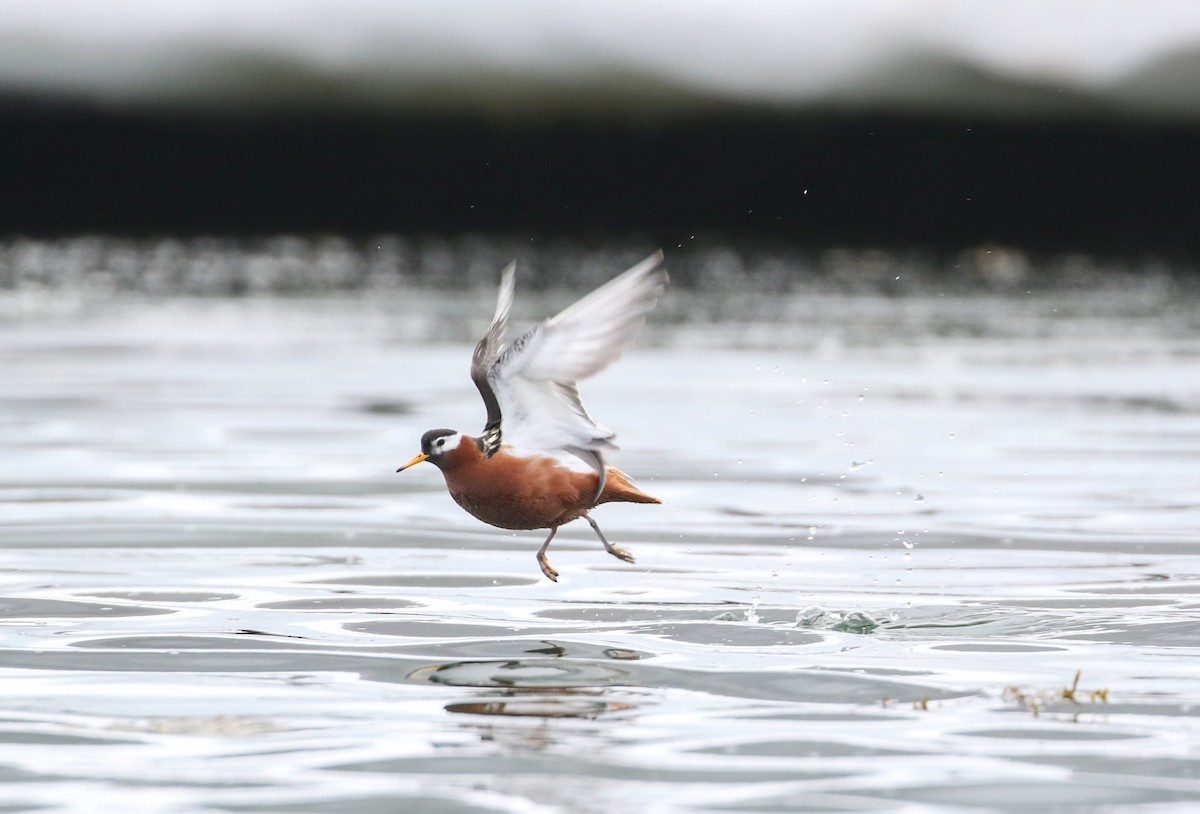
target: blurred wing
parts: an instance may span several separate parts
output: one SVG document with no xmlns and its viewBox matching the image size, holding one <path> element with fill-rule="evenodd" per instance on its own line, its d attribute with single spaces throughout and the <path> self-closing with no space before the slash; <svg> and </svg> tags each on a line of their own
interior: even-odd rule
<svg viewBox="0 0 1200 814">
<path fill-rule="evenodd" d="M 579 456 L 603 474 L 602 450 L 615 448 L 612 431 L 596 423 L 582 405 L 575 382 L 599 372 L 614 362 L 633 340 L 667 281 L 661 250 L 551 318 L 531 329 L 501 354 L 486 376 L 501 411 L 504 442 L 523 449 L 552 452 L 562 450 Z"/>
<path fill-rule="evenodd" d="M 499 448 L 501 441 L 501 407 L 489 379 L 489 371 L 493 368 L 503 349 L 503 337 L 514 296 L 515 261 L 503 268 L 495 313 L 489 329 L 477 344 L 472 357 L 471 377 L 481 395 L 487 411 L 487 421 L 481 437 L 486 455 L 491 456 Z"/>
</svg>

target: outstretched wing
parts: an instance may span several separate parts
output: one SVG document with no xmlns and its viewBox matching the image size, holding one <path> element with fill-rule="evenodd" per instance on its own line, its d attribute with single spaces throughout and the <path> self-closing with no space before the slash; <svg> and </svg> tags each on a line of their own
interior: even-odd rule
<svg viewBox="0 0 1200 814">
<path fill-rule="evenodd" d="M 477 344 L 472 355 L 471 377 L 481 395 L 487 411 L 486 425 L 480 439 L 484 446 L 484 453 L 490 457 L 499 448 L 501 441 L 501 408 L 492 386 L 488 380 L 488 375 L 503 350 L 503 337 L 514 296 L 515 261 L 507 265 L 502 271 L 496 309 L 489 329 Z"/>
<path fill-rule="evenodd" d="M 604 479 L 603 450 L 615 448 L 612 431 L 595 422 L 583 405 L 575 382 L 596 374 L 614 362 L 633 340 L 668 279 L 661 250 L 551 318 L 532 328 L 499 355 L 486 372 L 486 381 L 499 409 L 504 442 L 525 450 L 567 451 L 587 461 L 601 475 L 600 490 Z M 506 299 L 502 283 L 501 302 Z M 491 330 L 480 346 L 488 342 Z"/>
</svg>

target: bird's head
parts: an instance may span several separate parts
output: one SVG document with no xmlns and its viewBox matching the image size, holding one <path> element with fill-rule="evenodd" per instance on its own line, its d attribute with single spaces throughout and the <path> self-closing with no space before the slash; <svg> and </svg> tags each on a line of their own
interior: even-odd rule
<svg viewBox="0 0 1200 814">
<path fill-rule="evenodd" d="M 440 468 L 446 454 L 457 448 L 464 437 L 461 433 L 450 429 L 433 429 L 424 433 L 421 439 L 421 451 L 396 471 L 399 472 L 404 470 L 424 461 L 429 461 Z"/>
</svg>

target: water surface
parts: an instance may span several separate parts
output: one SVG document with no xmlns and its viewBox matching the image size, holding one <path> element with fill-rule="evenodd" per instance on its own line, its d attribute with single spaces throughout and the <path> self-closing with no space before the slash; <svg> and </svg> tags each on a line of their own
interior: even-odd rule
<svg viewBox="0 0 1200 814">
<path fill-rule="evenodd" d="M 0 321 L 0 544 L 0 810 L 203 812 L 752 812 L 1193 811 L 1200 801 L 1200 327 L 1195 302 L 1164 289 L 1111 287 L 1021 293 L 835 293 L 817 288 L 712 301 L 681 286 L 667 297 L 637 350 L 583 389 L 591 412 L 620 433 L 615 462 L 665 505 L 604 507 L 595 514 L 608 536 L 638 556 L 632 567 L 606 555 L 585 525 L 564 527 L 550 551 L 561 582 L 543 580 L 533 558 L 541 536 L 484 527 L 453 505 L 432 466 L 395 474 L 430 426 L 479 430 L 483 412 L 466 373 L 470 344 L 491 311 L 486 287 L 465 297 L 428 288 L 285 298 L 70 297 L 62 292 L 7 292 Z M 525 317 L 557 301 L 540 293 L 522 300 Z"/>
</svg>

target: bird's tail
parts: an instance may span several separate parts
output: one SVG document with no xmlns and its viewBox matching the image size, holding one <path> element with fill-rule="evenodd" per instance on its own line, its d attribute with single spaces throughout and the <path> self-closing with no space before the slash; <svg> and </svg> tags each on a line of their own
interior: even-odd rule
<svg viewBox="0 0 1200 814">
<path fill-rule="evenodd" d="M 638 489 L 631 481 L 627 475 L 618 469 L 610 466 L 606 468 L 606 483 L 600 498 L 596 503 L 617 502 L 625 502 L 655 504 L 662 503 L 660 499 L 647 494 Z"/>
</svg>

